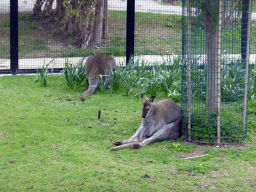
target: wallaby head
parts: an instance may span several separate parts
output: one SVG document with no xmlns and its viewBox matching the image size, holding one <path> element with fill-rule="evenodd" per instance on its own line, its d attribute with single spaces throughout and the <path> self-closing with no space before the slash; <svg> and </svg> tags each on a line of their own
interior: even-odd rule
<svg viewBox="0 0 256 192">
<path fill-rule="evenodd" d="M 142 114 L 142 118 L 146 118 L 148 115 L 149 114 L 150 114 L 152 110 L 151 110 L 154 106 L 154 104 L 155 96 L 152 96 L 152 97 L 148 99 L 142 92 L 141 94 L 141 98 L 143 99 Z"/>
</svg>

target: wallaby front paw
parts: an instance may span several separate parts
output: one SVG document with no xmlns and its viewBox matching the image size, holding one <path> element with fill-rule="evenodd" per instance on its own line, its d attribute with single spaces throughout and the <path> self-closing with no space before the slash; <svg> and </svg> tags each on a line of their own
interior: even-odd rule
<svg viewBox="0 0 256 192">
<path fill-rule="evenodd" d="M 139 149 L 141 146 L 138 144 L 134 144 L 132 148 L 135 149 Z"/>
<path fill-rule="evenodd" d="M 117 146 L 123 145 L 122 144 L 122 142 L 120 141 L 112 143 Z"/>
</svg>

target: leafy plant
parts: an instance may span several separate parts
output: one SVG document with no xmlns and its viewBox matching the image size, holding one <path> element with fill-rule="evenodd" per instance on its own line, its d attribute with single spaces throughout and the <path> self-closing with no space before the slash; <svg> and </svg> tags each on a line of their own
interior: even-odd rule
<svg viewBox="0 0 256 192">
<path fill-rule="evenodd" d="M 47 86 L 48 82 L 48 76 L 49 66 L 53 61 L 48 62 L 50 63 L 44 64 L 43 63 L 42 67 L 37 69 L 37 74 L 34 80 L 36 82 L 38 82 L 39 81 L 41 86 L 45 86 L 43 87 Z M 53 69 L 52 67 L 51 71 L 51 73 Z"/>
<path fill-rule="evenodd" d="M 221 70 L 222 78 L 221 87 L 222 101 L 225 102 L 233 102 L 238 101 L 243 99 L 245 90 L 245 68 L 243 63 L 239 60 L 235 60 L 228 62 L 228 60 L 224 59 L 222 63 Z"/>
<path fill-rule="evenodd" d="M 122 79 L 123 79 L 123 85 L 126 95 L 127 96 L 131 94 L 133 92 L 136 82 L 132 75 L 132 73 L 126 73 L 126 75 L 124 75 Z"/>
<path fill-rule="evenodd" d="M 109 75 L 99 75 L 99 79 L 97 81 L 97 85 L 101 94 L 103 94 L 106 89 L 107 89 L 109 82 Z M 105 73 L 108 74 L 110 73 Z"/>
<path fill-rule="evenodd" d="M 125 67 L 121 67 L 118 71 L 120 73 L 119 77 L 121 77 L 121 81 L 122 83 L 121 85 L 125 92 L 126 96 L 130 95 L 138 85 L 138 83 L 140 79 L 141 76 L 140 75 L 142 71 L 139 65 L 139 60 L 136 61 L 134 65 L 133 62 L 134 62 L 133 58 L 131 58 L 129 63 Z"/>
<path fill-rule="evenodd" d="M 88 86 L 88 79 L 85 73 L 84 67 L 83 62 L 84 64 L 84 57 L 77 65 L 73 65 L 73 64 L 68 62 L 67 60 L 65 63 L 65 67 L 62 72 L 62 73 L 64 76 L 68 87 L 73 90 L 75 91 L 78 87 L 80 87 L 83 80 L 85 80 L 85 82 Z"/>
<path fill-rule="evenodd" d="M 154 79 L 150 79 L 145 82 L 145 84 L 141 84 L 142 88 L 143 88 L 143 92 L 144 92 L 149 95 L 150 95 L 150 97 L 159 95 L 158 94 L 158 90 L 160 89 L 160 85 L 161 81 L 159 78 L 152 78 Z"/>
<path fill-rule="evenodd" d="M 171 22 L 166 22 L 165 25 L 167 27 L 171 27 L 169 28 L 173 27 L 173 23 Z"/>
<path fill-rule="evenodd" d="M 245 65 L 239 60 L 233 60 L 223 59 L 221 66 L 221 102 L 235 102 L 243 100 L 245 89 Z M 200 64 L 199 58 L 192 58 L 191 71 L 191 87 L 192 95 L 195 99 L 199 100 L 204 101 L 206 100 L 207 74 L 207 67 L 204 63 Z M 255 87 L 255 73 L 253 69 L 252 65 L 250 65 L 249 80 L 249 87 L 248 91 L 250 99 L 254 99 Z M 183 75 L 183 82 L 187 80 L 185 75 Z M 187 86 L 184 83 L 183 83 L 183 86 Z"/>
<path fill-rule="evenodd" d="M 255 98 L 256 92 L 256 64 L 250 64 L 249 67 L 249 71 L 248 86 L 248 91 L 249 99 L 253 100 Z"/>
<path fill-rule="evenodd" d="M 180 81 L 180 77 L 181 71 L 180 69 L 173 69 L 175 70 L 170 70 L 162 71 L 161 74 L 159 74 L 162 78 L 161 84 L 160 87 L 161 85 L 161 89 L 166 97 L 167 96 L 168 96 L 170 92 L 175 90 L 175 89 L 179 83 L 176 83 Z"/>
<path fill-rule="evenodd" d="M 110 86 L 111 90 L 115 93 L 119 91 L 121 87 L 121 83 L 122 73 L 120 72 L 121 68 L 119 66 L 114 72 L 112 69 L 111 74 L 110 78 L 109 76 Z"/>
<path fill-rule="evenodd" d="M 122 64 L 116 68 L 115 72 L 112 72 L 112 75 L 110 77 L 110 83 L 112 91 L 115 92 L 119 91 L 121 88 L 127 96 L 133 93 L 135 97 L 139 98 L 139 95 L 142 91 L 151 96 L 156 96 L 159 92 L 163 91 L 166 97 L 170 96 L 174 101 L 180 101 L 180 96 L 181 98 L 180 92 L 181 92 L 179 79 L 181 79 L 180 60 L 181 62 L 180 57 L 169 59 L 171 58 L 164 59 L 162 64 L 155 63 L 151 64 L 152 63 L 146 63 L 142 60 L 140 62 L 140 58 L 135 61 L 131 57 L 130 63 L 124 67 L 124 65 Z"/>
</svg>

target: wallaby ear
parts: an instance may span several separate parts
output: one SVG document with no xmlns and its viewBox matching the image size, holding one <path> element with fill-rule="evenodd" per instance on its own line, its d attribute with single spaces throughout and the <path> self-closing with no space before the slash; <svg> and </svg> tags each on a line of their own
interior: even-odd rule
<svg viewBox="0 0 256 192">
<path fill-rule="evenodd" d="M 145 96 L 142 92 L 140 96 L 142 98 L 142 100 Z"/>
<path fill-rule="evenodd" d="M 153 103 L 155 99 L 155 96 L 153 96 L 148 100 Z"/>
</svg>

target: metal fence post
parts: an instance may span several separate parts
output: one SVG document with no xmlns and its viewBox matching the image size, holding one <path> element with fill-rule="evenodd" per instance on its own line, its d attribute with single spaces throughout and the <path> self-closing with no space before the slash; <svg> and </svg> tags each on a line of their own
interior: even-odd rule
<svg viewBox="0 0 256 192">
<path fill-rule="evenodd" d="M 250 34 L 251 26 L 250 28 L 251 20 L 251 5 L 252 1 L 250 0 L 248 1 L 247 12 L 247 28 L 246 32 L 247 32 L 246 36 L 247 38 L 246 43 L 246 47 L 245 64 L 245 89 L 244 94 L 243 111 L 243 127 L 247 129 L 248 105 L 248 83 L 249 69 L 250 45 Z"/>
<path fill-rule="evenodd" d="M 187 101 L 188 119 L 188 126 L 189 142 L 191 139 L 191 99 L 192 101 L 191 94 L 192 96 L 191 91 L 191 13 L 190 4 L 190 0 L 187 0 L 187 99 L 188 97 Z"/>
<path fill-rule="evenodd" d="M 11 69 L 12 75 L 16 75 L 17 74 L 18 64 L 18 0 L 10 0 L 10 51 Z"/>
<path fill-rule="evenodd" d="M 247 33 L 248 27 L 248 17 L 249 5 L 249 1 L 251 0 L 243 0 L 242 3 L 242 12 L 241 25 L 242 29 L 241 34 L 241 58 L 243 63 L 245 64 L 246 62 L 246 55 L 248 42 L 247 41 L 247 37 L 248 31 Z"/>
<path fill-rule="evenodd" d="M 135 0 L 127 0 L 127 18 L 126 35 L 126 64 L 128 64 L 130 60 L 130 59 L 134 54 L 134 35 L 135 17 Z"/>
</svg>

